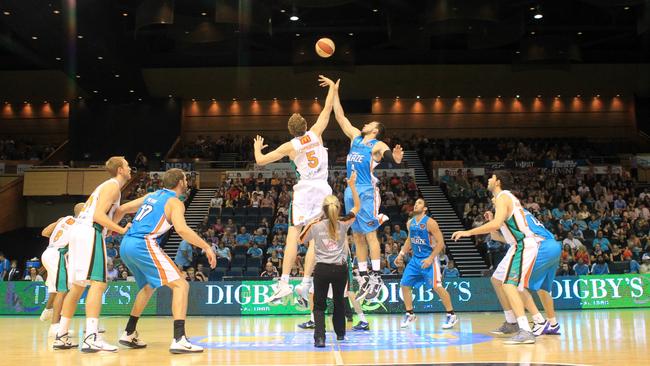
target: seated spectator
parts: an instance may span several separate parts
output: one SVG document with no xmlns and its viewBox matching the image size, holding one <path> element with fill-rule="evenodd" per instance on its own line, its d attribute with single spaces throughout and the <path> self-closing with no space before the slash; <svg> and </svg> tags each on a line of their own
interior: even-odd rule
<svg viewBox="0 0 650 366">
<path fill-rule="evenodd" d="M 38 269 L 34 267 L 31 267 L 27 276 L 25 276 L 24 280 L 28 281 L 37 282 L 42 282 L 44 281 L 42 276 L 38 274 Z"/>
<path fill-rule="evenodd" d="M 0 281 L 4 281 L 4 280 L 7 276 L 11 267 L 10 261 L 6 258 L 3 252 L 0 252 Z"/>
<path fill-rule="evenodd" d="M 564 244 L 560 259 L 561 259 L 561 263 L 573 263 L 574 261 L 574 253 L 570 245 L 566 244 Z"/>
<path fill-rule="evenodd" d="M 191 266 L 193 258 L 193 248 L 186 240 L 182 240 L 180 243 L 175 256 L 174 261 L 178 266 L 184 269 Z"/>
<path fill-rule="evenodd" d="M 581 258 L 586 265 L 590 265 L 591 263 L 591 259 L 589 255 L 589 254 L 584 246 L 581 246 L 575 254 L 574 258 L 576 262 Z"/>
<path fill-rule="evenodd" d="M 114 268 L 114 265 L 112 261 L 108 261 L 107 264 L 107 280 L 110 281 L 114 281 L 118 279 L 119 274 L 116 268 Z"/>
<path fill-rule="evenodd" d="M 621 251 L 619 246 L 617 245 L 613 245 L 612 248 L 611 257 L 611 261 L 614 262 L 620 262 L 624 261 L 623 251 Z"/>
<path fill-rule="evenodd" d="M 645 274 L 650 273 L 650 254 L 647 253 L 642 256 L 642 263 L 639 267 L 639 273 L 641 274 Z"/>
<path fill-rule="evenodd" d="M 263 233 L 263 229 L 259 228 L 258 228 L 255 233 L 253 237 L 253 243 L 257 244 L 258 247 L 262 248 L 266 248 L 267 244 L 267 236 Z"/>
<path fill-rule="evenodd" d="M 248 233 L 246 232 L 246 228 L 245 226 L 241 226 L 239 232 L 236 237 L 236 245 L 242 246 L 246 246 L 246 247 L 250 246 L 250 245 L 252 241 L 252 236 Z"/>
<path fill-rule="evenodd" d="M 196 273 L 194 267 L 188 267 L 186 271 L 187 275 L 186 280 L 189 282 L 194 282 L 201 281 L 197 278 Z"/>
<path fill-rule="evenodd" d="M 221 242 L 215 252 L 217 258 L 224 258 L 229 260 L 230 261 L 232 260 L 231 251 L 230 253 L 230 248 L 226 247 L 224 243 L 225 242 Z"/>
<path fill-rule="evenodd" d="M 225 229 L 222 223 L 220 218 L 217 218 L 215 223 L 212 227 L 213 231 L 218 235 L 222 235 L 224 233 L 224 229 Z"/>
<path fill-rule="evenodd" d="M 460 274 L 457 268 L 454 267 L 454 262 L 455 261 L 452 260 L 448 261 L 447 266 L 443 271 L 442 275 L 443 279 L 447 279 L 456 278 L 460 277 Z"/>
<path fill-rule="evenodd" d="M 117 257 L 118 256 L 118 252 L 115 248 L 113 243 L 112 242 L 106 244 L 106 256 L 112 259 Z"/>
<path fill-rule="evenodd" d="M 275 207 L 275 203 L 272 197 L 270 192 L 267 192 L 263 199 L 262 199 L 260 203 L 260 207 L 265 208 L 270 208 L 274 209 Z"/>
<path fill-rule="evenodd" d="M 574 238 L 581 240 L 585 240 L 584 239 L 583 231 L 578 227 L 578 224 L 574 223 L 570 232 L 571 233 L 572 233 Z M 574 249 L 576 249 L 575 247 Z"/>
<path fill-rule="evenodd" d="M 7 281 L 18 281 L 22 279 L 21 276 L 21 272 L 17 265 L 18 265 L 18 261 L 14 259 L 15 260 L 11 260 L 11 263 L 7 277 Z"/>
<path fill-rule="evenodd" d="M 210 208 L 214 208 L 221 209 L 223 206 L 223 197 L 217 192 L 215 192 L 214 196 L 210 201 Z"/>
<path fill-rule="evenodd" d="M 267 262 L 265 266 L 265 270 L 259 275 L 262 277 L 271 278 L 275 278 L 279 276 L 279 274 L 277 268 L 270 261 L 268 262 Z"/>
<path fill-rule="evenodd" d="M 253 243 L 253 245 L 252 247 L 248 249 L 247 254 L 248 255 L 253 258 L 260 258 L 263 256 L 263 252 L 262 249 L 259 248 L 257 243 Z"/>
<path fill-rule="evenodd" d="M 580 276 L 587 275 L 591 272 L 588 265 L 584 263 L 583 258 L 578 258 L 576 263 L 573 267 L 573 272 L 574 272 L 576 276 Z"/>
<path fill-rule="evenodd" d="M 286 232 L 288 229 L 288 225 L 286 219 L 286 217 L 282 215 L 278 215 L 272 230 L 273 233 L 279 233 L 277 232 L 282 231 Z"/>
<path fill-rule="evenodd" d="M 592 245 L 594 246 L 599 245 L 603 252 L 609 252 L 610 242 L 604 235 L 602 230 L 598 231 L 597 237 L 593 239 Z"/>
<path fill-rule="evenodd" d="M 576 274 L 575 273 L 572 268 L 571 269 L 567 263 L 562 263 L 557 272 L 556 271 L 556 276 L 573 276 Z"/>
<path fill-rule="evenodd" d="M 281 259 L 278 255 L 278 251 L 277 250 L 273 250 L 271 253 L 271 255 L 268 259 L 268 263 L 269 261 L 275 268 L 279 268 L 281 264 Z"/>
<path fill-rule="evenodd" d="M 609 274 L 610 272 L 608 266 L 608 265 L 605 261 L 603 255 L 598 255 L 596 259 L 596 263 L 593 264 L 591 269 L 591 273 L 592 275 L 596 275 Z"/>
<path fill-rule="evenodd" d="M 582 243 L 578 239 L 574 237 L 573 232 L 568 232 L 567 234 L 567 238 L 563 240 L 563 245 L 566 246 L 568 245 L 573 251 L 578 249 L 578 248 L 582 246 Z"/>
<path fill-rule="evenodd" d="M 398 243 L 403 244 L 404 242 L 408 236 L 406 232 L 407 231 L 402 230 L 400 226 L 401 225 L 394 225 L 394 230 L 392 234 L 392 237 L 394 241 Z"/>
<path fill-rule="evenodd" d="M 197 281 L 204 282 L 208 280 L 209 275 L 209 271 L 202 263 L 198 263 L 197 265 L 196 272 L 195 276 Z"/>
<path fill-rule="evenodd" d="M 591 257 L 591 263 L 596 262 L 598 256 L 602 256 L 604 260 L 606 257 L 606 255 L 602 250 L 599 244 L 596 244 L 594 247 Z"/>
</svg>

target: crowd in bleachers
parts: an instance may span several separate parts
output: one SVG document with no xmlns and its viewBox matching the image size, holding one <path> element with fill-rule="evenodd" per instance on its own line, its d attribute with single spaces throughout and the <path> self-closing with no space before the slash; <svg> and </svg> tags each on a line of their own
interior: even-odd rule
<svg viewBox="0 0 650 366">
<path fill-rule="evenodd" d="M 272 178 L 266 179 L 259 175 L 249 174 L 243 177 L 239 174 L 232 178 L 226 179 L 210 202 L 210 213 L 196 229 L 212 246 L 212 250 L 216 253 L 218 260 L 217 268 L 213 271 L 209 271 L 206 257 L 201 251 L 185 242 L 181 243 L 175 258 L 176 263 L 185 270 L 194 269 L 200 264 L 209 280 L 217 280 L 225 276 L 277 276 L 281 270 L 289 218 L 290 191 L 296 179 L 289 173 L 274 173 Z M 404 269 L 395 264 L 395 259 L 406 237 L 405 224 L 413 208 L 414 201 L 419 197 L 419 192 L 412 176 L 407 173 L 401 176 L 394 173 L 378 172 L 382 204 L 380 211 L 392 219 L 381 228 L 378 234 L 382 249 L 382 258 L 385 273 L 399 273 Z M 346 186 L 344 172 L 335 171 L 330 175 L 329 182 L 334 194 L 343 202 L 343 193 Z M 304 257 L 308 249 L 304 244 L 300 244 L 292 275 L 301 276 L 304 271 Z M 354 240 L 350 236 L 351 250 L 355 251 Z"/>
<path fill-rule="evenodd" d="M 528 169 L 512 170 L 516 195 L 520 198 L 522 205 L 537 217 L 563 244 L 561 263 L 558 273 L 564 275 L 577 275 L 637 272 L 647 270 L 642 264 L 650 262 L 650 196 L 647 189 L 640 189 L 630 174 L 595 174 L 574 169 L 550 169 L 533 167 Z M 485 221 L 483 215 L 486 210 L 491 208 L 490 196 L 486 188 L 489 175 L 475 177 L 463 170 L 454 174 L 448 171 L 440 177 L 440 182 L 467 228 L 481 226 Z M 584 157 L 583 148 L 593 153 L 594 147 L 577 146 L 566 144 L 550 144 L 529 145 L 522 143 L 494 143 L 500 152 L 489 160 L 499 158 L 514 159 L 575 159 Z M 488 236 L 474 238 L 493 268 L 507 248 L 504 244 L 494 241 Z"/>
<path fill-rule="evenodd" d="M 27 160 L 38 161 L 42 160 L 55 151 L 56 147 L 57 146 L 45 144 L 37 144 L 26 140 L 6 139 L 0 139 L 0 160 Z"/>
</svg>

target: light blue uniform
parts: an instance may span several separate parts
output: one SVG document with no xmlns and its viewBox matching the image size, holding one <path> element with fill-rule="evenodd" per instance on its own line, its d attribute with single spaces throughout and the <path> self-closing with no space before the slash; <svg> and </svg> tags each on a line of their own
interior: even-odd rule
<svg viewBox="0 0 650 366">
<path fill-rule="evenodd" d="M 353 171 L 357 172 L 356 188 L 360 197 L 361 205 L 359 212 L 356 215 L 356 219 L 351 228 L 354 233 L 360 233 L 364 234 L 376 231 L 383 222 L 379 214 L 380 198 L 379 189 L 376 184 L 378 180 L 373 174 L 373 170 L 379 164 L 372 158 L 372 149 L 379 141 L 375 139 L 370 140 L 364 144 L 363 140 L 363 136 L 358 136 L 353 139 L 346 161 L 347 176 L 349 179 Z M 344 195 L 346 214 L 354 207 L 354 203 L 351 191 L 347 186 Z"/>
<path fill-rule="evenodd" d="M 410 287 L 417 287 L 424 285 L 430 289 L 441 286 L 441 280 L 440 263 L 437 255 L 432 265 L 426 268 L 421 268 L 423 260 L 427 258 L 431 255 L 435 244 L 432 239 L 427 228 L 427 223 L 430 218 L 425 215 L 418 223 L 416 216 L 409 220 L 408 224 L 410 241 L 413 253 L 413 257 L 408 263 L 403 273 L 400 285 Z"/>
<path fill-rule="evenodd" d="M 551 292 L 553 283 L 560 259 L 561 253 L 561 243 L 555 240 L 554 236 L 549 230 L 544 227 L 543 223 L 539 222 L 533 215 L 526 211 L 526 217 L 527 223 L 530 229 L 534 234 L 539 243 L 538 251 L 537 255 L 531 276 L 529 280 L 529 290 L 535 291 L 542 289 Z"/>
<path fill-rule="evenodd" d="M 170 198 L 176 197 L 175 192 L 163 188 L 148 195 L 134 217 L 132 225 L 122 240 L 120 248 L 120 256 L 125 264 L 133 274 L 138 285 L 141 288 L 148 284 L 154 289 L 165 285 L 181 278 L 178 268 L 159 246 L 160 237 L 173 226 L 167 219 L 164 211 L 165 205 Z"/>
</svg>

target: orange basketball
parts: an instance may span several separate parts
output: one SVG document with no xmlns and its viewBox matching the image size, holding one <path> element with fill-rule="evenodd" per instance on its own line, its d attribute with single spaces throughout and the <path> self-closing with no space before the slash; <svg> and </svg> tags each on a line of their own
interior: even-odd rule
<svg viewBox="0 0 650 366">
<path fill-rule="evenodd" d="M 316 52 L 320 57 L 327 58 L 333 55 L 335 51 L 335 45 L 333 41 L 331 39 L 327 38 L 321 38 L 316 42 L 315 47 Z"/>
</svg>

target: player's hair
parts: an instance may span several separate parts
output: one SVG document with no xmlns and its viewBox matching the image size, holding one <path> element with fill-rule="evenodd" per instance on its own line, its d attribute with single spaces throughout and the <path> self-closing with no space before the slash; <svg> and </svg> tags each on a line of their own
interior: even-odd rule
<svg viewBox="0 0 650 366">
<path fill-rule="evenodd" d="M 513 190 L 514 188 L 514 180 L 512 175 L 509 171 L 503 170 L 497 170 L 492 173 L 496 176 L 496 179 L 500 181 L 500 188 L 503 190 Z"/>
<path fill-rule="evenodd" d="M 74 215 L 75 217 L 79 215 L 79 214 L 82 210 L 85 204 L 86 203 L 80 202 L 82 203 L 77 203 L 74 207 Z"/>
<path fill-rule="evenodd" d="M 338 240 L 338 219 L 341 207 L 340 201 L 335 195 L 329 195 L 324 198 L 323 204 L 323 210 L 328 221 L 328 231 L 330 238 L 334 240 Z"/>
<path fill-rule="evenodd" d="M 124 156 L 112 156 L 106 161 L 105 166 L 106 171 L 113 177 L 117 176 L 118 169 L 121 167 L 124 167 L 125 160 Z"/>
<path fill-rule="evenodd" d="M 183 180 L 185 176 L 184 172 L 178 168 L 173 168 L 166 171 L 163 175 L 162 180 L 164 188 L 169 189 L 174 189 L 179 183 L 179 182 Z"/>
<path fill-rule="evenodd" d="M 305 119 L 298 113 L 294 113 L 288 120 L 288 129 L 291 135 L 295 137 L 299 137 L 304 135 L 307 130 L 307 123 Z"/>
<path fill-rule="evenodd" d="M 384 138 L 385 132 L 385 127 L 382 122 L 374 121 L 376 123 L 376 127 L 378 131 L 376 137 L 374 137 L 378 140 L 382 140 Z"/>
</svg>

